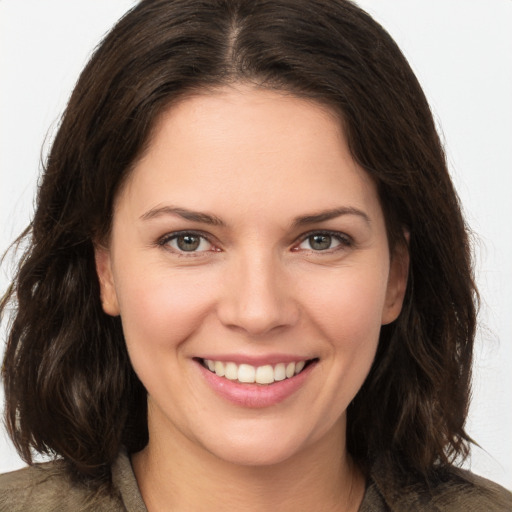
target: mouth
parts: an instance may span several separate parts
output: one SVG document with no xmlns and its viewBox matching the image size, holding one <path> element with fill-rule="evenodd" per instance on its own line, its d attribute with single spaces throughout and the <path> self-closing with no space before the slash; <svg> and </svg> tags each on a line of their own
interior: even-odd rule
<svg viewBox="0 0 512 512">
<path fill-rule="evenodd" d="M 205 368 L 219 377 L 242 384 L 257 384 L 266 386 L 292 378 L 301 373 L 310 365 L 318 361 L 318 358 L 288 362 L 281 362 L 273 365 L 269 364 L 259 366 L 255 366 L 244 363 L 238 364 L 231 361 L 225 361 L 197 358 L 196 360 Z"/>
</svg>

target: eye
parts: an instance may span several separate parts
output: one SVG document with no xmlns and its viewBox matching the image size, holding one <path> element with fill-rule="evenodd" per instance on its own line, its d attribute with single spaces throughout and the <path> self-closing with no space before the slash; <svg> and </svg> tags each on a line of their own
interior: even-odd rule
<svg viewBox="0 0 512 512">
<path fill-rule="evenodd" d="M 200 234 L 192 232 L 182 232 L 178 233 L 174 233 L 166 236 L 159 242 L 160 245 L 168 247 L 177 252 L 187 252 L 191 253 L 196 252 L 204 252 L 213 250 L 213 244 L 204 236 Z"/>
<path fill-rule="evenodd" d="M 316 252 L 325 251 L 336 249 L 342 246 L 350 246 L 351 242 L 349 238 L 341 233 L 317 232 L 308 235 L 297 247 L 298 249 L 311 250 Z"/>
</svg>

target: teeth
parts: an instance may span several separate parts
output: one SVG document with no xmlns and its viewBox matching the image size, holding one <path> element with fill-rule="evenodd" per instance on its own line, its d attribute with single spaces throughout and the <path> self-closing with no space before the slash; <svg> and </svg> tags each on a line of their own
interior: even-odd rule
<svg viewBox="0 0 512 512">
<path fill-rule="evenodd" d="M 285 379 L 286 377 L 286 367 L 284 363 L 280 363 L 275 366 L 274 371 L 274 380 L 277 381 L 281 381 Z"/>
<path fill-rule="evenodd" d="M 264 365 L 266 366 L 261 366 L 256 369 L 256 375 L 255 382 L 261 384 L 269 384 L 274 382 L 274 368 L 270 365 Z"/>
<path fill-rule="evenodd" d="M 225 364 L 225 377 L 230 380 L 237 380 L 238 378 L 238 369 L 236 364 L 231 362 L 229 362 Z"/>
<path fill-rule="evenodd" d="M 242 364 L 238 365 L 232 362 L 225 362 L 209 360 L 204 359 L 204 364 L 208 369 L 220 377 L 224 377 L 230 380 L 237 380 L 242 383 L 247 383 L 270 384 L 290 378 L 299 373 L 305 368 L 306 361 L 302 361 L 286 363 L 279 363 L 274 366 L 270 365 L 266 365 L 257 367 L 247 364 Z"/>
<path fill-rule="evenodd" d="M 217 375 L 221 377 L 225 375 L 224 363 L 223 363 L 219 361 L 215 361 L 214 370 L 214 371 Z"/>
<path fill-rule="evenodd" d="M 289 363 L 288 364 L 286 367 L 285 373 L 287 378 L 291 378 L 295 373 L 295 363 L 293 362 Z"/>
<path fill-rule="evenodd" d="M 238 381 L 245 383 L 254 383 L 255 381 L 256 371 L 255 367 L 247 364 L 241 364 L 238 369 Z"/>
</svg>

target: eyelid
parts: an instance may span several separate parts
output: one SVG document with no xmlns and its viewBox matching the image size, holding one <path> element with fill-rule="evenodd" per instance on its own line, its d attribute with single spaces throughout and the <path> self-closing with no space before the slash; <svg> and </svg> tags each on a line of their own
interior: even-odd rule
<svg viewBox="0 0 512 512">
<path fill-rule="evenodd" d="M 211 235 L 202 231 L 189 229 L 170 232 L 158 238 L 156 245 L 160 246 L 180 255 L 195 256 L 209 252 L 214 252 L 221 251 L 213 240 Z M 331 249 L 327 249 L 323 251 L 316 251 L 311 248 L 310 252 L 319 253 L 327 253 L 336 251 L 339 247 L 344 248 L 349 247 L 354 245 L 354 241 L 352 237 L 343 232 L 323 229 L 317 229 L 306 232 L 300 235 L 293 244 L 292 250 L 296 251 L 300 250 L 298 246 L 310 237 L 316 235 L 327 235 L 332 237 L 339 241 L 341 245 Z M 168 246 L 167 244 L 172 240 L 185 235 L 191 235 L 200 237 L 213 246 L 213 250 L 199 251 L 181 251 Z"/>
<path fill-rule="evenodd" d="M 211 235 L 198 230 L 183 230 L 175 231 L 167 233 L 157 239 L 156 244 L 176 254 L 190 256 L 195 256 L 204 254 L 204 253 L 217 251 L 219 250 L 216 245 L 212 240 Z M 203 239 L 209 243 L 214 249 L 213 250 L 197 251 L 191 251 L 189 252 L 176 249 L 169 246 L 169 242 L 181 236 L 185 236 L 186 235 L 190 235 L 199 237 Z"/>
<path fill-rule="evenodd" d="M 343 248 L 350 247 L 354 245 L 354 241 L 352 237 L 343 232 L 337 231 L 317 229 L 301 234 L 300 236 L 294 244 L 292 250 L 299 250 L 298 246 L 310 237 L 316 235 L 327 235 L 332 237 L 336 239 L 340 242 L 340 247 Z M 316 251 L 312 249 L 309 251 L 316 253 L 327 253 L 336 251 L 339 247 L 336 247 L 332 249 L 327 249 L 323 251 Z"/>
</svg>

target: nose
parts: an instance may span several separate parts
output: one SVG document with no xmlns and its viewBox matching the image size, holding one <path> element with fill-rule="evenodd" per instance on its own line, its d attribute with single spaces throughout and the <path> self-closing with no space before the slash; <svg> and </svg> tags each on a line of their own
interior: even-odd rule
<svg viewBox="0 0 512 512">
<path fill-rule="evenodd" d="M 251 337 L 260 337 L 274 331 L 295 325 L 299 317 L 299 306 L 293 296 L 286 270 L 278 259 L 270 254 L 251 254 L 236 258 L 230 266 L 230 270 L 223 285 L 222 297 L 218 307 L 218 315 L 221 322 L 231 329 L 241 330 Z"/>
</svg>

